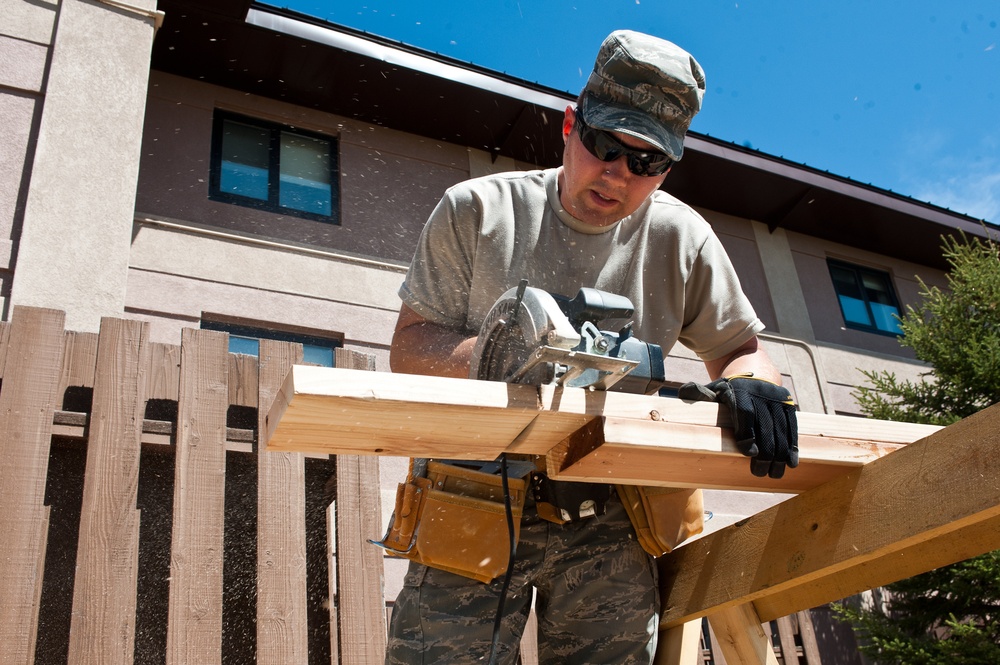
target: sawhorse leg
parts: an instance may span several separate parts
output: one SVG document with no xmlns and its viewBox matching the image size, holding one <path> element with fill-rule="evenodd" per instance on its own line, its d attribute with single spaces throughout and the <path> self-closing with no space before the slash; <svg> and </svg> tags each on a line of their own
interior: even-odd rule
<svg viewBox="0 0 1000 665">
<path fill-rule="evenodd" d="M 741 665 L 778 665 L 769 636 L 765 633 L 756 610 L 750 602 L 749 603 L 725 609 L 709 615 L 708 619 L 727 663 L 737 663 Z"/>
<path fill-rule="evenodd" d="M 697 619 L 666 630 L 660 633 L 653 665 L 702 665 L 701 643 L 702 619 Z"/>
</svg>

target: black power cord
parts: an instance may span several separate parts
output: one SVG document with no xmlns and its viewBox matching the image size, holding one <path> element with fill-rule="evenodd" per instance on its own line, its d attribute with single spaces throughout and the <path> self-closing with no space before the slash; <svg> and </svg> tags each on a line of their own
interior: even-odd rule
<svg viewBox="0 0 1000 665">
<path fill-rule="evenodd" d="M 504 606 L 514 567 L 517 543 L 515 537 L 514 521 L 508 482 L 507 463 L 506 453 L 501 453 L 499 457 L 501 476 L 501 481 L 504 498 L 505 511 L 508 529 L 509 545 L 509 559 L 498 601 L 498 606 L 495 617 L 490 653 L 488 661 L 489 665 L 496 665 L 497 650 L 499 643 Z"/>
<path fill-rule="evenodd" d="M 495 665 L 500 638 L 504 605 L 512 576 L 515 561 L 516 547 L 515 529 L 508 480 L 507 458 L 505 453 L 500 453 L 499 460 L 509 542 L 509 559 L 498 601 L 498 607 L 496 612 L 491 643 L 490 653 L 488 661 L 489 665 Z M 526 287 L 529 282 L 525 279 L 521 279 L 516 294 L 516 299 L 508 323 L 508 327 L 513 327 L 519 315 Z"/>
</svg>

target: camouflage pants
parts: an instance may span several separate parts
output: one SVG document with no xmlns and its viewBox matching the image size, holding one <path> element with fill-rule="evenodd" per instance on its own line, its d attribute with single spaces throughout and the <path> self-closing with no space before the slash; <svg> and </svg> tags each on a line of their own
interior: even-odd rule
<svg viewBox="0 0 1000 665">
<path fill-rule="evenodd" d="M 527 507 L 522 522 L 514 573 L 505 601 L 498 660 L 503 665 L 515 665 L 534 590 L 539 638 L 539 664 L 544 665 L 569 664 L 578 665 L 648 665 L 652 660 L 658 623 L 659 599 L 654 561 L 637 543 L 630 520 L 616 495 L 608 505 L 607 514 L 560 526 L 537 517 L 533 508 Z M 502 577 L 487 584 L 411 562 L 403 587 L 393 608 L 386 665 L 483 664 L 488 660 Z"/>
</svg>

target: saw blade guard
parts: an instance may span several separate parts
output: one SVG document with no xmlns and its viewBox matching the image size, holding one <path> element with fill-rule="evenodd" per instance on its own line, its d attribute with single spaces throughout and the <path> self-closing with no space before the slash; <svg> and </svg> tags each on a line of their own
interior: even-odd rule
<svg viewBox="0 0 1000 665">
<path fill-rule="evenodd" d="M 539 363 L 531 373 L 517 375 L 538 348 L 546 346 L 569 350 L 580 344 L 581 336 L 568 320 L 553 297 L 546 291 L 532 287 L 514 287 L 504 293 L 489 312 L 482 326 L 473 351 L 470 367 L 470 379 L 537 384 L 548 383 L 553 377 L 539 375 L 553 370 Z"/>
</svg>

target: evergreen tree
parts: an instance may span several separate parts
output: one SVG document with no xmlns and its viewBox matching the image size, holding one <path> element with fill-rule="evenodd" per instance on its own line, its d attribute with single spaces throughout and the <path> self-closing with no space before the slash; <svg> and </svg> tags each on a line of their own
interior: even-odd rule
<svg viewBox="0 0 1000 665">
<path fill-rule="evenodd" d="M 949 264 L 947 291 L 920 282 L 922 302 L 916 307 L 909 307 L 901 319 L 901 344 L 913 349 L 917 358 L 933 367 L 918 382 L 900 381 L 890 372 L 864 372 L 872 386 L 859 388 L 855 394 L 864 413 L 875 418 L 946 425 L 1000 401 L 1000 256 L 994 239 L 964 238 L 945 238 L 942 251 Z M 853 609 L 842 605 L 835 607 L 841 618 L 850 622 L 862 641 L 861 651 L 879 665 L 983 665 L 1000 663 L 1000 552 L 994 552 L 889 585 L 885 613 L 878 608 Z"/>
</svg>

